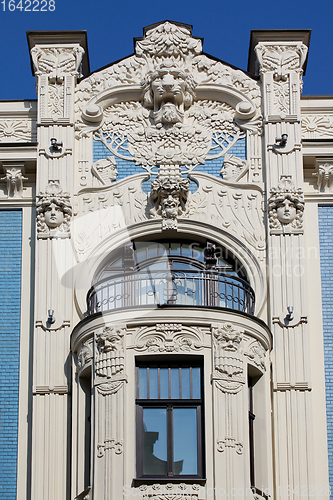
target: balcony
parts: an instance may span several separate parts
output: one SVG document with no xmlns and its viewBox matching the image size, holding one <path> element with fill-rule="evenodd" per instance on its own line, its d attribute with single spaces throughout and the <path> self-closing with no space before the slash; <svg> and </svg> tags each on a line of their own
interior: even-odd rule
<svg viewBox="0 0 333 500">
<path fill-rule="evenodd" d="M 172 271 L 150 272 L 146 270 L 129 273 L 124 273 L 107 278 L 96 283 L 89 291 L 87 297 L 88 315 L 100 312 L 108 312 L 128 307 L 135 308 L 169 305 L 212 307 L 220 307 L 254 315 L 255 293 L 247 282 L 235 276 L 214 271 Z"/>
</svg>

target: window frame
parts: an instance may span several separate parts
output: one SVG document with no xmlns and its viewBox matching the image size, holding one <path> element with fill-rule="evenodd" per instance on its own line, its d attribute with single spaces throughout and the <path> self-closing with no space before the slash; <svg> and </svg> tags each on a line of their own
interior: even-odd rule
<svg viewBox="0 0 333 500">
<path fill-rule="evenodd" d="M 194 356 L 182 357 L 177 359 L 172 355 L 174 359 L 170 360 L 162 356 L 143 360 L 137 359 L 135 368 L 136 384 L 136 397 L 135 401 L 136 409 L 136 479 L 167 481 L 174 480 L 205 480 L 204 411 L 203 372 L 203 364 L 201 356 Z M 139 399 L 139 367 L 156 368 L 175 368 L 200 367 L 200 399 L 159 399 Z M 143 474 L 143 412 L 144 408 L 166 408 L 167 430 L 167 474 L 163 475 Z M 196 408 L 197 428 L 197 474 L 174 474 L 173 441 L 173 410 L 176 408 Z M 171 396 L 169 386 L 169 395 Z"/>
</svg>

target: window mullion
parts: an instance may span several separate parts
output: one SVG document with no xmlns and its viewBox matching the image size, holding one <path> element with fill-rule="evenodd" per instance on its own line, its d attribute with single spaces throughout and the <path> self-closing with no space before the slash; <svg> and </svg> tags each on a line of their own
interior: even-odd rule
<svg viewBox="0 0 333 500">
<path fill-rule="evenodd" d="M 173 408 L 171 404 L 168 404 L 167 407 L 167 465 L 168 477 L 173 477 L 174 473 L 173 472 Z"/>
</svg>

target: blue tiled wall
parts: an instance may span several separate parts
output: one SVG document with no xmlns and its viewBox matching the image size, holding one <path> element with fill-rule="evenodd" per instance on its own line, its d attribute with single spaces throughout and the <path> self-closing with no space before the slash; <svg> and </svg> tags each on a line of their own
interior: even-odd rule
<svg viewBox="0 0 333 500">
<path fill-rule="evenodd" d="M 21 285 L 22 211 L 0 210 L 0 217 L 0 338 L 0 465 L 0 498 L 11 500 L 16 499 L 17 448 L 18 426 L 19 380 L 20 323 Z"/>
<path fill-rule="evenodd" d="M 318 208 L 319 224 L 320 255 L 321 271 L 323 315 L 324 346 L 325 359 L 326 400 L 327 416 L 328 450 L 330 487 L 333 492 L 333 206 L 322 206 Z"/>
<path fill-rule="evenodd" d="M 116 157 L 118 175 L 117 180 L 120 180 L 130 175 L 144 172 L 143 168 L 139 165 L 135 165 L 135 162 L 124 160 Z M 195 169 L 195 171 L 205 172 L 215 176 L 221 178 L 220 173 L 223 165 L 224 157 L 213 160 L 207 160 L 205 165 L 198 165 Z M 99 141 L 93 140 L 93 162 L 105 158 L 111 155 L 110 151 Z M 232 154 L 242 159 L 246 159 L 246 138 L 238 140 L 236 144 L 230 149 L 229 154 Z M 142 184 L 143 191 L 147 193 L 150 191 L 151 179 Z M 190 190 L 192 192 L 196 191 L 197 187 L 195 182 L 191 181 Z M 211 154 L 216 154 L 219 150 L 214 150 Z"/>
</svg>

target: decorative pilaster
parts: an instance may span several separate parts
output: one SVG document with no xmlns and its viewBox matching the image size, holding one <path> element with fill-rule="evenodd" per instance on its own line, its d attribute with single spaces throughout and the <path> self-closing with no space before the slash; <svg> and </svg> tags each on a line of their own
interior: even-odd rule
<svg viewBox="0 0 333 500">
<path fill-rule="evenodd" d="M 35 500 L 69 498 L 69 484 L 67 480 L 70 464 L 68 451 L 70 447 L 69 423 L 70 419 L 70 327 L 73 322 L 73 254 L 69 240 L 74 186 L 73 158 L 74 140 L 74 91 L 77 78 L 81 75 L 80 68 L 84 52 L 81 33 L 57 33 L 29 32 L 28 39 L 34 72 L 37 82 L 37 135 L 38 149 L 36 191 L 38 195 L 36 200 L 37 228 L 35 286 L 35 316 L 36 324 L 34 340 L 33 383 L 33 437 L 34 447 L 32 453 L 32 496 Z"/>
<path fill-rule="evenodd" d="M 263 89 L 265 130 L 266 170 L 266 190 L 268 194 L 268 222 L 269 230 L 268 243 L 270 295 L 270 305 L 274 343 L 272 356 L 273 362 L 273 385 L 275 472 L 276 498 L 288 498 L 288 491 L 295 491 L 303 486 L 308 492 L 313 481 L 313 463 L 311 428 L 311 385 L 309 355 L 309 335 L 306 318 L 308 313 L 306 295 L 303 223 L 304 200 L 303 195 L 303 168 L 301 148 L 300 97 L 302 86 L 302 75 L 308 48 L 302 41 L 308 35 L 304 32 L 276 33 L 276 40 L 267 32 L 267 40 L 258 32 L 258 42 L 255 48 Z M 295 33 L 295 41 L 290 40 Z"/>
</svg>

